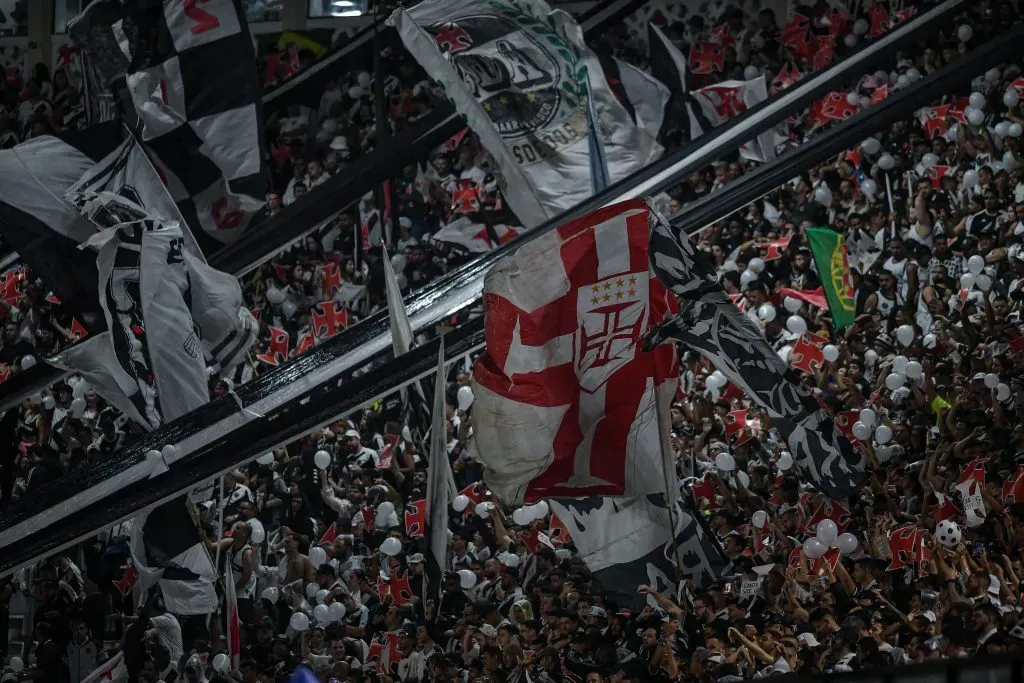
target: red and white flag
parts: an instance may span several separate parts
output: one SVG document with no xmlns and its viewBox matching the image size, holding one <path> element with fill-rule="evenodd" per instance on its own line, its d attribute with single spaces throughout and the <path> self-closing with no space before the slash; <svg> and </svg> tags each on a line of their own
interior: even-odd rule
<svg viewBox="0 0 1024 683">
<path fill-rule="evenodd" d="M 493 235 L 498 239 L 498 245 L 494 243 L 491 233 L 484 224 L 474 223 L 464 215 L 448 224 L 431 237 L 435 241 L 449 243 L 461 246 L 473 253 L 480 253 L 492 250 L 495 246 L 502 245 L 519 236 L 521 229 L 502 224 L 492 226 Z"/>
<path fill-rule="evenodd" d="M 103 664 L 98 667 L 81 681 L 81 683 L 124 683 L 128 681 L 128 672 L 123 657 L 123 652 L 118 652 L 116 655 Z"/>
<path fill-rule="evenodd" d="M 235 583 L 231 562 L 226 563 L 226 569 L 224 577 L 225 589 L 225 622 L 228 650 L 228 655 L 232 672 L 239 672 L 241 650 L 240 635 L 240 621 Z"/>
<path fill-rule="evenodd" d="M 641 198 L 601 209 L 534 240 L 497 264 L 486 277 L 484 290 L 486 351 L 473 368 L 474 432 L 488 487 L 507 503 L 562 497 L 643 495 L 664 491 L 663 460 L 656 410 L 667 411 L 678 385 L 678 360 L 673 344 L 659 346 L 649 353 L 642 350 L 646 333 L 676 309 L 676 300 L 651 274 L 647 263 L 650 210 Z"/>
</svg>

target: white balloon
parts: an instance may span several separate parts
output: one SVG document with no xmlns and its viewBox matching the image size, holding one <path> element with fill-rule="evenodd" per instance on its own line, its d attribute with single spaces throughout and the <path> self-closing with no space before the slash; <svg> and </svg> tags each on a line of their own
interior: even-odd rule
<svg viewBox="0 0 1024 683">
<path fill-rule="evenodd" d="M 318 604 L 313 611 L 313 615 L 316 623 L 322 625 L 330 623 L 329 610 L 329 606 L 322 604 Z"/>
<path fill-rule="evenodd" d="M 381 551 L 388 556 L 396 556 L 402 552 L 402 543 L 397 538 L 389 537 L 382 542 L 381 547 Z"/>
<path fill-rule="evenodd" d="M 936 166 L 939 162 L 939 158 L 937 154 L 929 152 L 923 155 L 921 159 L 921 163 L 924 167 L 929 168 Z"/>
<path fill-rule="evenodd" d="M 904 88 L 911 83 L 911 79 L 905 74 L 899 74 L 896 80 L 896 88 Z"/>
<path fill-rule="evenodd" d="M 791 315 L 787 320 L 786 325 L 787 329 L 792 333 L 796 335 L 801 335 L 807 331 L 807 325 L 805 320 L 801 317 L 797 315 Z"/>
<path fill-rule="evenodd" d="M 806 556 L 811 559 L 816 559 L 822 557 L 828 551 L 828 547 L 817 538 L 816 537 L 812 537 L 805 540 L 803 544 L 803 551 Z"/>
<path fill-rule="evenodd" d="M 167 444 L 161 448 L 161 454 L 165 462 L 169 464 L 178 458 L 178 450 L 175 444 Z"/>
<path fill-rule="evenodd" d="M 72 400 L 70 407 L 70 413 L 72 417 L 78 419 L 83 415 L 87 407 L 87 404 L 84 398 L 79 397 Z"/>
<path fill-rule="evenodd" d="M 910 361 L 907 365 L 905 375 L 911 379 L 917 379 L 923 376 L 923 367 L 919 361 Z"/>
<path fill-rule="evenodd" d="M 265 529 L 261 521 L 255 518 L 254 518 L 247 521 L 250 528 L 250 540 L 257 545 L 263 543 L 266 537 Z"/>
<path fill-rule="evenodd" d="M 343 603 L 339 601 L 333 601 L 328 607 L 328 617 L 331 622 L 339 622 L 345 617 L 346 609 Z"/>
<path fill-rule="evenodd" d="M 869 31 L 870 27 L 869 23 L 866 19 L 860 18 L 855 21 L 853 26 L 853 30 L 856 35 L 864 35 Z"/>
<path fill-rule="evenodd" d="M 547 501 L 542 500 L 528 508 L 535 519 L 544 519 L 550 511 L 550 508 Z"/>
<path fill-rule="evenodd" d="M 319 589 L 315 595 L 315 600 L 318 607 L 323 606 L 323 602 L 330 593 L 327 589 Z"/>
<path fill-rule="evenodd" d="M 290 300 L 286 300 L 282 305 L 282 312 L 285 319 L 291 319 L 297 312 L 297 307 L 295 303 Z"/>
<path fill-rule="evenodd" d="M 847 34 L 844 38 L 844 43 L 848 48 L 852 48 L 856 46 L 858 42 L 857 36 L 853 34 Z"/>
<path fill-rule="evenodd" d="M 934 349 L 938 343 L 934 334 L 928 334 L 924 336 L 922 343 L 925 349 Z"/>
<path fill-rule="evenodd" d="M 1006 121 L 999 121 L 994 127 L 994 131 L 995 135 L 999 137 L 1004 138 L 1008 136 L 1008 131 L 1010 126 L 1010 122 Z"/>
<path fill-rule="evenodd" d="M 877 165 L 883 170 L 889 171 L 894 167 L 895 163 L 894 157 L 890 153 L 885 153 L 880 155 L 877 161 Z"/>
<path fill-rule="evenodd" d="M 802 305 L 802 301 L 796 298 L 792 297 L 786 296 L 783 301 L 784 307 L 787 311 L 791 313 L 795 313 L 799 311 Z"/>
<path fill-rule="evenodd" d="M 315 597 L 316 593 L 319 589 L 318 584 L 312 582 L 307 584 L 305 588 L 305 594 L 307 598 L 312 599 Z"/>
<path fill-rule="evenodd" d="M 752 518 L 752 525 L 756 528 L 761 529 L 767 524 L 768 518 L 767 512 L 763 510 L 758 510 L 753 513 Z"/>
<path fill-rule="evenodd" d="M 996 390 L 996 396 L 997 400 L 1001 401 L 1005 401 L 1010 397 L 1011 393 L 1009 386 L 1004 383 L 998 383 Z"/>
<path fill-rule="evenodd" d="M 976 276 L 976 284 L 981 291 L 986 292 L 991 288 L 992 282 L 991 278 L 987 274 L 983 273 Z"/>
<path fill-rule="evenodd" d="M 1011 88 L 1004 92 L 1002 100 L 1005 106 L 1009 108 L 1013 108 L 1017 106 L 1019 102 L 1019 96 L 1015 89 Z"/>
<path fill-rule="evenodd" d="M 281 304 L 285 300 L 286 296 L 284 291 L 275 287 L 268 287 L 266 291 L 266 298 L 269 303 L 276 306 Z"/>
<path fill-rule="evenodd" d="M 881 83 L 883 84 L 887 83 L 889 79 L 889 74 L 883 70 L 879 70 L 874 73 L 874 77 Z"/>
<path fill-rule="evenodd" d="M 979 177 L 977 171 L 970 169 L 964 172 L 963 179 L 963 184 L 965 188 L 972 188 L 976 186 L 979 181 Z"/>
<path fill-rule="evenodd" d="M 765 303 L 760 306 L 757 312 L 759 319 L 767 323 L 773 322 L 776 317 L 776 308 L 769 303 Z"/>
<path fill-rule="evenodd" d="M 829 206 L 832 201 L 832 195 L 827 185 L 822 184 L 815 188 L 814 197 L 815 202 L 824 206 Z"/>
<path fill-rule="evenodd" d="M 864 357 L 865 363 L 869 366 L 874 366 L 878 358 L 877 352 L 873 349 L 869 349 L 864 353 Z"/>
<path fill-rule="evenodd" d="M 976 276 L 984 271 L 985 261 L 981 255 L 975 254 L 970 257 L 967 264 L 970 272 Z"/>
<path fill-rule="evenodd" d="M 900 373 L 893 372 L 888 375 L 885 380 L 885 385 L 891 392 L 896 390 L 905 384 L 906 379 L 904 375 Z"/>
<path fill-rule="evenodd" d="M 780 455 L 776 465 L 779 470 L 785 472 L 792 468 L 794 464 L 794 460 L 792 454 L 784 450 Z"/>
<path fill-rule="evenodd" d="M 957 35 L 958 39 L 962 42 L 966 42 L 970 40 L 973 36 L 973 28 L 966 24 L 959 26 L 957 31 Z"/>
<path fill-rule="evenodd" d="M 761 274 L 766 266 L 766 263 L 763 258 L 759 257 L 755 257 L 750 259 L 748 263 L 747 268 L 757 274 Z"/>
<path fill-rule="evenodd" d="M 1024 128 L 1018 123 L 1014 122 L 1009 125 L 1007 132 L 1007 136 L 1014 138 L 1020 138 L 1024 132 Z"/>
<path fill-rule="evenodd" d="M 994 83 L 999 81 L 1001 77 L 1001 71 L 998 67 L 994 67 L 985 72 L 985 81 L 989 83 Z"/>
<path fill-rule="evenodd" d="M 56 404 L 55 400 L 52 396 L 48 395 L 42 398 L 42 402 L 43 408 L 48 411 L 53 410 Z"/>
<path fill-rule="evenodd" d="M 859 95 L 854 91 L 852 91 L 847 94 L 847 101 L 849 105 L 854 106 L 858 106 L 859 100 Z"/>
<path fill-rule="evenodd" d="M 984 122 L 985 116 L 984 112 L 981 110 L 970 106 L 965 109 L 964 114 L 966 119 L 971 126 L 979 126 Z"/>
<path fill-rule="evenodd" d="M 722 372 L 717 369 L 708 376 L 708 378 L 705 383 L 710 382 L 712 387 L 720 388 L 724 386 L 728 383 L 728 380 Z"/>
<path fill-rule="evenodd" d="M 273 464 L 275 460 L 274 453 L 270 452 L 259 456 L 256 460 L 257 464 L 264 466 L 268 466 Z"/>
<path fill-rule="evenodd" d="M 987 388 L 992 389 L 997 388 L 1000 383 L 1000 379 L 998 375 L 994 373 L 987 373 L 984 378 L 984 384 Z"/>
<path fill-rule="evenodd" d="M 848 555 L 856 551 L 858 544 L 856 536 L 849 532 L 845 532 L 837 537 L 834 544 L 839 550 L 841 555 Z"/>
<path fill-rule="evenodd" d="M 875 440 L 880 444 L 886 444 L 892 439 L 892 431 L 889 426 L 882 424 L 877 427 L 875 431 Z"/>
<path fill-rule="evenodd" d="M 470 498 L 465 495 L 461 494 L 456 496 L 452 501 L 452 508 L 457 512 L 463 512 L 468 507 L 471 502 Z"/>
<path fill-rule="evenodd" d="M 21 370 L 26 371 L 36 366 L 37 362 L 35 357 L 32 355 L 27 355 L 22 358 L 21 363 Z"/>
<path fill-rule="evenodd" d="M 859 103 L 858 103 L 861 108 L 865 108 L 871 105 L 871 98 L 862 94 L 859 98 Z"/>
<path fill-rule="evenodd" d="M 987 103 L 985 96 L 980 92 L 975 91 L 969 97 L 969 105 L 979 110 L 983 110 Z"/>
<path fill-rule="evenodd" d="M 306 631 L 309 627 L 309 620 L 306 614 L 299 612 L 294 612 L 291 617 L 289 623 L 293 630 L 300 633 Z"/>
<path fill-rule="evenodd" d="M 741 273 L 740 278 L 740 284 L 741 288 L 745 288 L 749 284 L 757 280 L 758 280 L 757 274 L 750 270 L 746 269 Z"/>
<path fill-rule="evenodd" d="M 871 431 L 870 427 L 861 421 L 854 422 L 852 429 L 852 433 L 857 439 L 864 440 L 868 439 L 871 435 Z"/>
<path fill-rule="evenodd" d="M 921 74 L 919 70 L 915 67 L 911 67 L 905 72 L 908 79 L 913 82 L 918 80 L 921 78 Z"/>
<path fill-rule="evenodd" d="M 21 657 L 17 656 L 12 656 L 8 663 L 8 667 L 13 671 L 17 673 L 23 671 L 24 667 L 24 663 Z"/>
<path fill-rule="evenodd" d="M 877 191 L 877 184 L 872 179 L 866 179 L 861 182 L 861 191 L 869 200 L 874 198 Z"/>
<path fill-rule="evenodd" d="M 863 408 L 859 414 L 859 421 L 861 422 L 870 428 L 877 422 L 877 415 L 873 409 L 869 408 Z"/>
<path fill-rule="evenodd" d="M 1017 160 L 1012 151 L 1007 150 L 1004 154 L 1002 160 L 1003 165 L 1005 170 L 1012 171 L 1016 169 L 1017 165 Z"/>
<path fill-rule="evenodd" d="M 514 523 L 520 526 L 526 526 L 534 519 L 526 507 L 522 508 L 518 508 L 512 512 L 512 516 Z"/>
<path fill-rule="evenodd" d="M 311 548 L 308 556 L 314 568 L 319 568 L 319 566 L 327 562 L 327 558 L 326 551 L 320 547 L 316 546 Z"/>
<path fill-rule="evenodd" d="M 261 596 L 264 599 L 276 604 L 278 600 L 279 596 L 279 590 L 275 587 L 269 587 L 264 589 Z"/>
<path fill-rule="evenodd" d="M 832 519 L 826 518 L 818 522 L 816 526 L 816 536 L 825 546 L 831 546 L 838 536 L 838 528 L 836 524 Z"/>
<path fill-rule="evenodd" d="M 377 506 L 376 511 L 379 514 L 389 515 L 395 511 L 395 507 L 393 503 L 389 501 L 383 501 Z"/>
<path fill-rule="evenodd" d="M 314 455 L 314 463 L 317 468 L 321 470 L 325 470 L 329 468 L 331 464 L 331 454 L 325 450 L 318 450 Z"/>
<path fill-rule="evenodd" d="M 878 153 L 881 148 L 881 143 L 876 138 L 870 137 L 861 142 L 862 149 L 869 155 L 874 155 Z"/>
<path fill-rule="evenodd" d="M 477 516 L 486 519 L 489 515 L 490 510 L 493 508 L 493 503 L 487 502 L 483 502 L 475 506 L 474 511 Z"/>
<path fill-rule="evenodd" d="M 909 361 L 906 357 L 902 355 L 898 355 L 893 359 L 892 364 L 892 370 L 897 373 L 905 374 L 906 368 Z"/>
<path fill-rule="evenodd" d="M 721 452 L 715 456 L 715 464 L 718 470 L 725 472 L 729 472 L 734 470 L 736 466 L 735 458 L 730 454 L 726 452 Z"/>
<path fill-rule="evenodd" d="M 470 386 L 461 386 L 457 392 L 457 403 L 459 411 L 467 411 L 473 405 L 474 396 Z"/>
<path fill-rule="evenodd" d="M 915 335 L 913 325 L 905 324 L 898 327 L 896 331 L 896 336 L 899 343 L 905 347 L 909 346 L 912 344 Z"/>
<path fill-rule="evenodd" d="M 756 66 L 752 65 L 747 65 L 744 70 L 744 80 L 748 80 L 747 81 L 756 79 L 760 74 L 760 70 Z"/>
<path fill-rule="evenodd" d="M 976 280 L 975 275 L 969 272 L 961 275 L 960 282 L 962 288 L 969 290 L 973 288 Z"/>
<path fill-rule="evenodd" d="M 474 587 L 477 582 L 477 576 L 473 571 L 466 569 L 462 569 L 457 572 L 461 588 L 468 590 Z"/>
<path fill-rule="evenodd" d="M 824 359 L 829 362 L 834 362 L 838 359 L 839 355 L 839 348 L 832 344 L 826 344 L 822 350 Z"/>
<path fill-rule="evenodd" d="M 214 658 L 212 664 L 214 670 L 221 673 L 227 673 L 230 669 L 230 661 L 227 655 L 223 653 L 219 653 Z"/>
</svg>

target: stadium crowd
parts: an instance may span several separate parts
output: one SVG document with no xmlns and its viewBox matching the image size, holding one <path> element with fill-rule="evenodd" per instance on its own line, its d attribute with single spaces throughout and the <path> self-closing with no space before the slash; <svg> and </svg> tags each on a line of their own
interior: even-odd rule
<svg viewBox="0 0 1024 683">
<path fill-rule="evenodd" d="M 682 385 L 671 417 L 678 472 L 734 569 L 713 586 L 688 585 L 673 596 L 639 585 L 635 604 L 613 604 L 573 551 L 571 532 L 544 507 L 512 511 L 490 497 L 473 451 L 467 369 L 453 369 L 448 392 L 448 454 L 460 493 L 450 513 L 451 556 L 440 601 L 424 594 L 424 452 L 395 396 L 231 472 L 214 500 L 199 508 L 211 555 L 232 568 L 242 624 L 240 667 L 226 672 L 222 613 L 211 620 L 167 614 L 158 596 L 133 593 L 126 538 L 112 533 L 0 583 L 0 645 L 6 645 L 9 602 L 21 591 L 34 609 L 28 652 L 7 652 L 1 680 L 79 681 L 119 651 L 131 680 L 279 682 L 305 663 L 319 681 L 606 682 L 679 680 L 722 683 L 792 672 L 839 672 L 1023 650 L 1024 428 L 1021 418 L 1024 358 L 1024 165 L 1020 164 L 1022 71 L 1015 63 L 979 76 L 974 88 L 893 124 L 831 162 L 801 173 L 785 186 L 701 234 L 698 245 L 718 267 L 723 285 L 869 456 L 870 486 L 855 499 L 830 502 L 800 483 L 770 421 L 696 357 L 684 353 Z M 382 197 L 369 197 L 244 280 L 247 293 L 264 326 L 262 345 L 236 379 L 241 382 L 337 331 L 323 322 L 325 301 L 341 303 L 350 323 L 385 304 L 379 238 L 386 242 L 404 290 L 417 289 L 474 253 L 431 238 L 452 224 L 515 225 L 493 184 L 487 157 L 470 132 L 435 151 L 428 164 L 410 164 L 389 188 L 395 231 L 384 229 Z M 57 478 L 102 461 L 140 434 L 88 387 L 72 378 L 6 414 L 0 504 L 6 505 Z M 358 71 L 330 86 L 317 110 L 270 113 L 275 193 L 268 198 L 268 214 L 301 198 L 376 144 L 372 77 Z M 834 119 L 942 66 L 1018 19 L 1010 2 L 973 3 L 948 33 L 903 55 L 892 70 L 863 77 L 824 112 L 820 104 L 776 131 L 780 149 L 799 144 Z M 802 66 L 773 16 L 739 11 L 715 23 L 695 14 L 671 17 L 664 29 L 679 45 L 733 37 L 725 69 L 707 80 L 741 77 L 753 65 L 779 88 Z M 74 339 L 73 320 L 29 276 L 6 311 L 0 360 L 16 372 L 26 356 L 43 355 Z M 804 231 L 826 225 L 846 236 L 856 305 L 853 324 L 837 329 L 819 286 L 834 274 L 815 265 Z M 61 88 L 39 68 L 17 101 L 0 110 L 0 141 L 34 134 L 39 100 L 55 113 Z M 413 62 L 399 62 L 389 86 L 390 117 L 397 127 L 429 111 L 434 95 Z M 674 213 L 753 168 L 737 154 L 670 187 L 663 200 Z M 644 35 L 625 23 L 598 43 L 642 67 Z M 837 19 L 819 4 L 806 10 L 822 36 Z M 851 21 L 833 40 L 865 33 Z M 686 142 L 685 132 L 664 139 L 669 148 Z"/>
</svg>

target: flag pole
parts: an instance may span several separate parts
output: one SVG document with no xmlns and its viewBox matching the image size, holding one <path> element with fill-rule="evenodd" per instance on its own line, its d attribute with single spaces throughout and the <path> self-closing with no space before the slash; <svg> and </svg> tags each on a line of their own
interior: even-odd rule
<svg viewBox="0 0 1024 683">
<path fill-rule="evenodd" d="M 670 438 L 670 423 L 665 419 L 670 413 L 671 405 L 663 406 L 665 400 L 656 383 L 653 388 L 658 432 L 658 442 L 661 450 L 662 470 L 665 488 L 666 509 L 670 526 L 670 535 L 675 561 L 676 582 L 678 587 L 682 587 L 681 556 L 676 537 L 676 523 L 674 511 L 679 495 L 679 488 L 675 474 L 676 466 Z M 650 281 L 655 281 L 655 274 L 648 263 L 649 277 Z M 667 296 L 674 296 L 670 292 Z"/>
<path fill-rule="evenodd" d="M 217 478 L 218 493 L 217 494 L 218 516 L 218 524 L 214 534 L 214 540 L 216 543 L 216 551 L 214 559 L 214 569 L 219 571 L 219 565 L 221 553 L 221 546 L 219 542 L 223 534 L 224 512 L 224 474 Z"/>
</svg>

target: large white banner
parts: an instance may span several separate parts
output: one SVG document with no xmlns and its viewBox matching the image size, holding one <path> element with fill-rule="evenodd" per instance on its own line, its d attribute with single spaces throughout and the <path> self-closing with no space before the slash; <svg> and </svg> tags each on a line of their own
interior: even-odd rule
<svg viewBox="0 0 1024 683">
<path fill-rule="evenodd" d="M 593 100 L 612 183 L 624 178 L 658 158 L 662 150 L 653 137 L 636 124 L 608 87 L 598 59 L 584 42 L 581 28 L 567 12 L 552 10 L 541 0 L 428 0 L 412 8 L 397 10 L 389 20 L 397 29 L 407 49 L 443 89 L 498 163 L 503 194 L 524 225 L 529 229 L 592 196 L 587 114 L 588 98 Z"/>
</svg>

